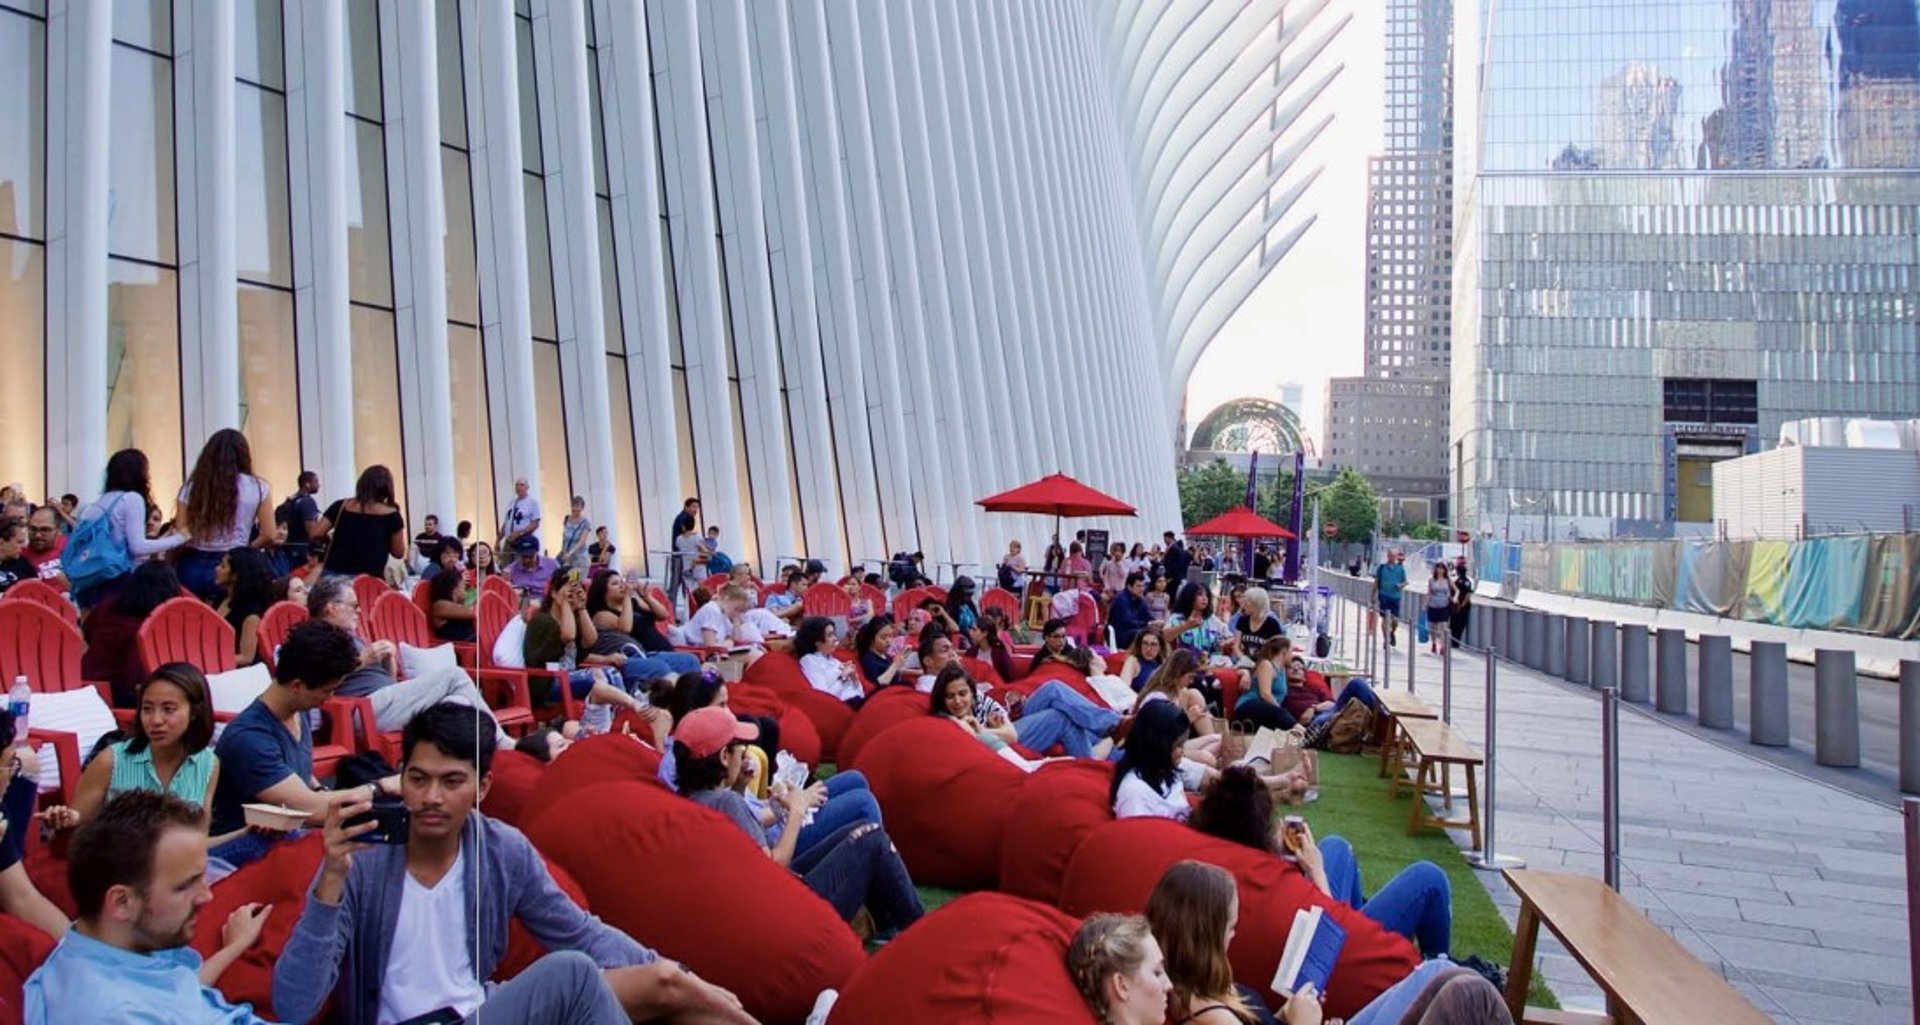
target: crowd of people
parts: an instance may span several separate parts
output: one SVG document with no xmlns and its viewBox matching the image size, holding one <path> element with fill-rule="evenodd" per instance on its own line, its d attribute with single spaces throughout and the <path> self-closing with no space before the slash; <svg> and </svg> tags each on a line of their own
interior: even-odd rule
<svg viewBox="0 0 1920 1025">
<path fill-rule="evenodd" d="M 431 514 L 412 535 L 387 467 L 365 468 L 348 496 L 323 505 L 320 476 L 306 471 L 279 503 L 238 430 L 209 437 L 169 510 L 154 498 L 146 456 L 133 448 L 112 455 L 99 498 L 26 503 L 19 487 L 0 489 L 0 592 L 34 578 L 68 597 L 80 612 L 86 679 L 101 680 L 132 721 L 97 744 L 68 800 L 41 807 L 31 748 L 12 744 L 12 717 L 0 713 L 5 829 L 0 854 L 0 908 L 60 941 L 25 987 L 26 1021 L 260 1020 L 222 996 L 216 983 L 275 914 L 298 916 L 272 978 L 274 1009 L 284 1021 L 310 1021 L 329 1003 L 349 1022 L 468 1021 L 481 1010 L 506 1021 L 752 1021 L 735 997 L 574 905 L 523 834 L 479 812 L 496 754 L 509 748 L 552 763 L 581 735 L 618 728 L 658 752 L 661 783 L 724 818 L 843 917 L 883 944 L 926 913 L 871 788 L 856 770 L 802 783 L 773 777 L 782 748 L 778 720 L 730 708 L 727 682 L 770 650 L 792 655 L 807 685 L 856 711 L 890 687 L 922 691 L 926 709 L 1026 772 L 1068 758 L 1109 761 L 1115 817 L 1160 816 L 1291 861 L 1328 896 L 1407 936 L 1431 961 L 1354 1021 L 1450 1023 L 1480 995 L 1448 961 L 1452 906 L 1444 872 L 1421 862 L 1367 894 L 1352 845 L 1276 819 L 1275 807 L 1314 799 L 1317 749 L 1343 718 L 1379 707 L 1364 679 L 1334 686 L 1298 653 L 1269 590 L 1241 578 L 1216 589 L 1202 572 L 1216 557 L 1167 532 L 1158 546 L 1114 544 L 1095 565 L 1082 538 L 1051 545 L 1035 570 L 1012 542 L 995 580 L 1054 613 L 1037 627 L 992 604 L 965 575 L 897 618 L 875 595 L 927 583 L 916 552 L 833 580 L 816 559 L 782 567 L 769 583 L 727 556 L 693 498 L 674 517 L 666 599 L 620 569 L 614 540 L 575 496 L 549 554 L 540 505 L 520 478 L 490 541 L 464 521 L 449 535 Z M 1275 1021 L 1223 968 L 1235 907 L 1231 876 L 1194 863 L 1168 873 L 1143 919 L 1089 918 L 1067 965 L 1101 1021 Z M 189 594 L 233 628 L 233 665 L 270 667 L 258 697 L 217 724 L 206 666 L 142 663 L 135 637 L 161 604 Z M 358 580 L 370 577 L 418 598 L 432 635 L 451 644 L 488 644 L 495 665 L 534 668 L 536 719 L 505 723 L 466 668 L 370 635 Z M 317 836 L 325 857 L 300 909 L 242 908 L 226 923 L 221 950 L 204 961 L 186 945 L 217 881 L 301 836 Z M 372 732 L 398 735 L 395 764 L 363 751 L 324 777 L 316 773 L 315 734 L 341 698 L 365 703 Z M 62 838 L 76 916 L 70 919 L 35 888 L 19 865 L 30 829 Z M 507 984 L 488 987 L 515 918 L 550 952 Z M 1283 732 L 1294 758 L 1238 756 L 1227 741 L 1234 726 Z M 481 598 L 499 579 L 514 597 L 506 627 L 482 629 Z M 842 590 L 844 615 L 809 615 L 806 592 L 825 583 Z M 1312 993 L 1298 993 L 1277 1014 L 1292 1025 L 1319 1021 Z M 299 623 L 271 637 L 263 624 L 279 602 L 300 606 Z M 282 808 L 290 820 L 269 827 L 248 807 Z M 566 697 L 588 710 L 578 722 L 554 713 Z M 1090 601 L 1101 630 L 1079 629 Z"/>
</svg>

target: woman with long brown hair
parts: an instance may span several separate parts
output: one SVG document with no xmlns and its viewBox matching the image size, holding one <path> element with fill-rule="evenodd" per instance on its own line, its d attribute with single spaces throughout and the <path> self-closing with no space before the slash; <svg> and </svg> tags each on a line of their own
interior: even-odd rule
<svg viewBox="0 0 1920 1025">
<path fill-rule="evenodd" d="M 1231 874 L 1217 866 L 1186 859 L 1169 866 L 1149 896 L 1145 912 L 1152 934 L 1161 947 L 1171 988 L 1171 1016 L 1178 1025 L 1247 1025 L 1274 1020 L 1266 1007 L 1253 992 L 1236 987 L 1227 953 L 1235 932 L 1240 911 L 1237 887 Z M 1295 995 L 1288 1005 L 1314 999 L 1310 988 Z"/>
<path fill-rule="evenodd" d="M 240 431 L 229 428 L 215 432 L 203 446 L 188 481 L 178 492 L 175 521 L 189 538 L 176 567 L 183 586 L 209 603 L 219 600 L 220 588 L 213 582 L 216 569 L 228 551 L 248 546 L 267 547 L 277 544 L 281 537 L 272 515 L 271 489 L 263 479 L 254 475 L 249 443 Z"/>
<path fill-rule="evenodd" d="M 393 475 L 386 466 L 376 464 L 363 471 L 357 481 L 353 498 L 336 501 L 329 506 L 312 529 L 314 538 L 327 537 L 329 542 L 322 573 L 331 575 L 382 577 L 390 559 L 404 557 L 407 543 L 405 521 L 397 505 Z"/>
</svg>

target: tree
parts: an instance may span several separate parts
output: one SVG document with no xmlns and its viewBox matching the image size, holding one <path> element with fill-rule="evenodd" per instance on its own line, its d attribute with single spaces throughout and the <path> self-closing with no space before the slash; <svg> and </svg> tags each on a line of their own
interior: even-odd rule
<svg viewBox="0 0 1920 1025">
<path fill-rule="evenodd" d="M 1191 527 L 1246 503 L 1246 474 L 1221 459 L 1204 465 L 1180 469 L 1177 477 L 1184 527 Z M 1256 487 L 1256 512 L 1285 526 L 1286 515 L 1283 511 L 1276 519 L 1277 503 L 1291 502 L 1292 473 L 1283 473 L 1276 478 L 1262 482 Z"/>
<path fill-rule="evenodd" d="M 1378 515 L 1378 498 L 1370 482 L 1351 467 L 1340 471 L 1335 480 L 1319 493 L 1323 522 L 1336 528 L 1335 541 L 1365 544 L 1372 539 Z"/>
</svg>

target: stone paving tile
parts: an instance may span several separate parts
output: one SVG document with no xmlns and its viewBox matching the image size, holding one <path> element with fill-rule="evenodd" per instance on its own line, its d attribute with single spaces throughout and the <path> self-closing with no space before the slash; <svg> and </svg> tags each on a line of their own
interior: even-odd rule
<svg viewBox="0 0 1920 1025">
<path fill-rule="evenodd" d="M 1620 729 L 1624 894 L 1779 1023 L 1911 1023 L 1901 826 L 1897 811 L 1740 753 L 1730 732 L 1727 747 L 1664 725 L 1654 716 L 1623 706 Z M 1501 852 L 1527 857 L 1531 867 L 1600 874 L 1599 702 L 1591 695 L 1503 662 L 1500 668 L 1496 842 Z M 1454 727 L 1484 746 L 1483 662 L 1470 653 L 1458 653 L 1453 675 Z M 1540 971 L 1567 1007 L 1597 1008 L 1600 993 L 1550 936 L 1542 934 Z M 1477 874 L 1511 924 L 1518 904 L 1496 874 Z M 1438 666 L 1423 659 L 1417 674 L 1418 692 L 1438 705 Z M 1404 687 L 1404 656 L 1395 663 L 1395 687 Z"/>
</svg>

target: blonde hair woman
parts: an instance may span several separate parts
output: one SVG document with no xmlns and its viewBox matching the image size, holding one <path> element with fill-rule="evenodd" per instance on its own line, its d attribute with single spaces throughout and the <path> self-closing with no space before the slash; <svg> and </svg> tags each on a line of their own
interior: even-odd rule
<svg viewBox="0 0 1920 1025">
<path fill-rule="evenodd" d="M 1163 957 L 1145 917 L 1097 913 L 1085 920 L 1074 936 L 1067 953 L 1067 968 L 1094 1018 L 1103 1025 L 1161 1025 L 1165 1020 L 1171 988 Z"/>
</svg>

